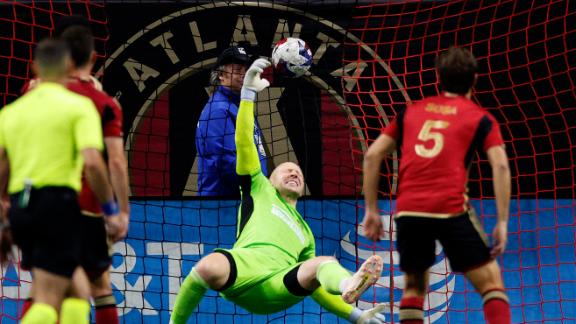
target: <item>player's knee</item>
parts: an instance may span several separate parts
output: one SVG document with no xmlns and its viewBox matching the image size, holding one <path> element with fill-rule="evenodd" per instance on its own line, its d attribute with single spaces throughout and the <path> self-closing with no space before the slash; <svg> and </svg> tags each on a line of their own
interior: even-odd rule
<svg viewBox="0 0 576 324">
<path fill-rule="evenodd" d="M 212 289 L 217 289 L 223 285 L 226 281 L 229 275 L 230 271 L 230 266 L 229 262 L 223 254 L 217 253 L 213 253 L 203 258 L 196 264 L 194 268 L 197 273 Z"/>
<path fill-rule="evenodd" d="M 414 294 L 418 296 L 422 296 L 426 294 L 427 290 L 427 286 L 426 273 L 415 272 L 413 273 L 406 273 L 405 278 L 405 291 Z"/>
<path fill-rule="evenodd" d="M 316 266 L 318 266 L 326 262 L 338 262 L 338 261 L 335 257 L 329 256 L 317 256 L 319 257 L 315 257 L 314 259 Z"/>
<path fill-rule="evenodd" d="M 320 256 L 317 258 L 323 261 L 321 262 L 330 261 L 338 262 L 338 261 L 335 257 L 331 256 Z"/>
<path fill-rule="evenodd" d="M 496 289 L 496 290 L 500 290 L 504 289 L 502 278 L 500 273 L 500 269 L 496 261 L 492 261 L 480 267 L 465 273 L 466 276 L 480 294 L 483 294 L 484 292 Z"/>
<path fill-rule="evenodd" d="M 91 295 L 95 298 L 102 296 L 107 296 L 112 294 L 111 281 L 110 283 L 109 273 L 105 272 L 97 278 L 90 283 Z"/>
<path fill-rule="evenodd" d="M 307 277 L 306 273 L 307 274 L 313 274 L 315 275 L 319 267 L 323 264 L 327 262 L 338 262 L 336 258 L 329 256 L 318 256 L 304 262 L 300 267 L 299 274 L 300 272 L 299 277 Z"/>
</svg>

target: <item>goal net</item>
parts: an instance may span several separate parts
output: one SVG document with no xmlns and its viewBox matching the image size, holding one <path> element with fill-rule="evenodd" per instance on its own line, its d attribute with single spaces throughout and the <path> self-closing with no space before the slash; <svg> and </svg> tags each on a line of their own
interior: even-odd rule
<svg viewBox="0 0 576 324">
<path fill-rule="evenodd" d="M 316 235 L 317 255 L 335 255 L 351 272 L 374 252 L 385 258 L 385 269 L 377 285 L 362 296 L 358 306 L 364 309 L 381 302 L 389 304 L 385 311 L 388 321 L 398 323 L 399 302 L 403 285 L 391 216 L 395 198 L 397 160 L 391 159 L 382 168 L 380 206 L 384 224 L 392 233 L 376 244 L 366 239 L 359 224 L 364 214 L 361 186 L 362 154 L 383 128 L 408 103 L 439 93 L 433 65 L 437 54 L 451 45 L 466 46 L 478 57 L 480 72 L 473 99 L 492 113 L 501 125 L 513 173 L 513 191 L 507 252 L 499 259 L 511 304 L 513 322 L 538 323 L 576 321 L 576 169 L 576 44 L 576 9 L 571 1 L 344 1 L 177 1 L 160 3 L 148 1 L 0 1 L 0 93 L 3 105 L 16 100 L 24 83 L 32 77 L 30 67 L 34 44 L 51 32 L 59 16 L 75 14 L 89 17 L 96 37 L 99 60 L 95 71 L 108 93 L 118 99 L 124 110 L 126 152 L 130 162 L 131 218 L 129 237 L 113 246 L 112 282 L 122 323 L 167 322 L 182 279 L 200 258 L 218 247 L 231 247 L 235 240 L 238 199 L 198 198 L 195 132 L 200 113 L 213 90 L 208 81 L 218 55 L 231 44 L 241 44 L 257 55 L 269 56 L 274 42 L 289 36 L 305 39 L 314 52 L 314 64 L 307 76 L 292 80 L 268 71 L 272 86 L 258 95 L 256 111 L 270 170 L 285 160 L 300 163 L 306 179 L 306 195 L 298 208 Z M 437 260 L 431 271 L 431 283 L 425 306 L 426 323 L 477 323 L 483 320 L 481 299 L 461 276 L 451 272 L 439 246 Z M 210 291 L 192 317 L 190 323 L 264 323 L 334 322 L 338 319 L 308 299 L 284 312 L 270 315 L 252 315 Z M 15 323 L 32 278 L 16 264 L 0 269 L 0 318 L 3 323 Z M 489 234 L 496 220 L 490 168 L 484 155 L 478 155 L 470 170 L 470 199 Z"/>
<path fill-rule="evenodd" d="M 574 320 L 575 288 L 575 180 L 575 100 L 576 62 L 573 57 L 576 48 L 568 39 L 576 34 L 574 5 L 566 1 L 397 1 L 392 3 L 358 5 L 349 31 L 359 36 L 360 42 L 348 42 L 343 64 L 354 71 L 343 79 L 345 98 L 359 120 L 358 130 L 364 137 L 356 141 L 373 140 L 396 113 L 407 104 L 438 93 L 438 83 L 434 69 L 434 60 L 438 53 L 453 45 L 462 46 L 471 50 L 478 60 L 479 73 L 473 99 L 492 113 L 500 123 L 511 164 L 513 189 L 509 227 L 508 248 L 500 260 L 511 305 L 513 322 L 568 322 Z M 482 303 L 470 284 L 452 274 L 440 247 L 437 248 L 437 263 L 431 268 L 431 284 L 425 305 L 427 322 L 477 323 L 482 321 Z M 496 222 L 496 215 L 490 168 L 485 155 L 480 155 L 470 169 L 469 195 L 488 234 Z M 389 274 L 388 296 L 395 306 L 392 310 L 396 323 L 403 280 L 399 271 L 397 253 L 390 253 Z M 382 198 L 395 191 L 397 160 L 388 163 L 383 173 Z M 361 171 L 362 150 L 354 150 L 354 159 L 357 170 Z M 365 47 L 371 48 L 372 54 L 366 55 Z"/>
</svg>

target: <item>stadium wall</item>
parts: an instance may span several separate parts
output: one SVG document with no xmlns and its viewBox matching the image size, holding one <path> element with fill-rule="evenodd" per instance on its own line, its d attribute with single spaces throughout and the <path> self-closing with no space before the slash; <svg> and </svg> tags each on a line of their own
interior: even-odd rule
<svg viewBox="0 0 576 324">
<path fill-rule="evenodd" d="M 127 239 L 114 245 L 112 280 L 122 323 L 166 323 L 182 278 L 189 272 L 194 263 L 217 247 L 231 247 L 235 239 L 237 202 L 216 200 L 192 201 L 154 201 L 132 202 L 132 222 Z M 573 228 L 554 226 L 573 222 L 574 210 L 570 206 L 573 200 L 523 200 L 513 205 L 508 251 L 500 260 L 511 302 L 513 323 L 538 322 L 552 323 L 576 317 L 576 291 L 575 240 Z M 388 265 L 376 287 L 367 291 L 362 298 L 361 307 L 370 307 L 372 302 L 396 302 L 393 311 L 397 323 L 399 297 L 403 286 L 398 264 L 398 257 L 393 245 L 386 239 L 375 245 L 363 237 L 356 229 L 357 213 L 356 200 L 304 200 L 298 207 L 316 235 L 317 254 L 335 255 L 347 269 L 356 270 L 356 262 L 361 262 L 375 251 L 382 256 Z M 431 271 L 432 277 L 426 315 L 431 323 L 477 323 L 483 320 L 481 300 L 461 275 L 452 274 L 439 246 L 437 260 Z M 333 322 L 337 317 L 322 310 L 310 299 L 284 312 L 266 316 L 250 314 L 210 291 L 190 323 L 305 323 Z M 4 314 L 3 323 L 14 323 L 10 318 L 15 318 L 29 287 L 30 274 L 12 266 L 2 269 L 2 299 L 0 306 Z M 495 213 L 493 200 L 475 204 L 475 208 L 482 213 Z M 519 210 L 534 210 L 537 204 L 542 212 L 535 214 L 516 212 Z M 390 211 L 389 201 L 381 201 L 381 210 Z M 383 214 L 385 225 L 390 225 L 390 216 Z M 494 223 L 485 223 L 485 228 L 490 232 Z M 392 312 L 390 307 L 385 314 L 389 320 Z"/>
</svg>

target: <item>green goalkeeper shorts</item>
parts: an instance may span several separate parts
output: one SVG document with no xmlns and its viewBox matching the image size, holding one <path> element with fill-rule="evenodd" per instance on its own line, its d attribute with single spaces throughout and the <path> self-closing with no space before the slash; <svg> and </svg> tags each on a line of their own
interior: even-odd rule
<svg viewBox="0 0 576 324">
<path fill-rule="evenodd" d="M 250 312 L 258 314 L 269 314 L 284 310 L 301 301 L 313 292 L 304 290 L 297 282 L 297 271 L 302 262 L 294 263 L 289 261 L 276 250 L 267 248 L 235 248 L 230 250 L 216 249 L 215 252 L 224 254 L 229 260 L 231 267 L 230 277 L 225 286 L 220 290 L 220 294 L 225 298 Z"/>
</svg>

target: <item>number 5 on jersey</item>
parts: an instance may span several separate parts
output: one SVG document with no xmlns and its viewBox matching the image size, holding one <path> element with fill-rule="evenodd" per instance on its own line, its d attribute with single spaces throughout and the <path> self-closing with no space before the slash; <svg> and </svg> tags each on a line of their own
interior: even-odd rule
<svg viewBox="0 0 576 324">
<path fill-rule="evenodd" d="M 424 144 L 415 144 L 415 152 L 420 156 L 426 158 L 432 158 L 436 156 L 440 153 L 443 148 L 444 144 L 444 135 L 436 130 L 445 129 L 449 126 L 449 122 L 440 120 L 426 120 L 420 131 L 418 135 L 418 140 L 425 142 L 431 140 L 435 143 L 432 148 L 426 148 Z"/>
</svg>

